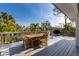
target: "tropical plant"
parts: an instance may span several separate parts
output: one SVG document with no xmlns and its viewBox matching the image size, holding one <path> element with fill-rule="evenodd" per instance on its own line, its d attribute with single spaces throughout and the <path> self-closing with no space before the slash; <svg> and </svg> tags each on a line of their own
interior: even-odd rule
<svg viewBox="0 0 79 59">
<path fill-rule="evenodd" d="M 41 24 L 42 31 L 47 31 L 52 30 L 52 26 L 51 26 L 49 21 L 46 21 L 42 23 Z"/>
<path fill-rule="evenodd" d="M 65 34 L 67 36 L 75 36 L 75 27 L 73 27 L 71 23 L 67 23 L 67 24 L 63 26 L 63 28 L 64 26 L 63 31 L 65 30 L 66 31 Z"/>
<path fill-rule="evenodd" d="M 12 15 L 10 15 L 6 12 L 1 12 L 0 17 L 0 32 L 10 32 L 23 31 L 24 29 L 24 27 L 16 23 Z"/>
<path fill-rule="evenodd" d="M 38 32 L 39 28 L 39 24 L 37 23 L 31 23 L 30 26 L 30 31 L 34 32 Z"/>
<path fill-rule="evenodd" d="M 1 12 L 0 18 L 2 22 L 2 25 L 0 27 L 1 27 L 1 31 L 4 32 L 10 32 L 8 31 L 12 32 L 15 32 L 16 31 L 16 27 L 15 22 L 12 16 L 5 12 Z"/>
</svg>

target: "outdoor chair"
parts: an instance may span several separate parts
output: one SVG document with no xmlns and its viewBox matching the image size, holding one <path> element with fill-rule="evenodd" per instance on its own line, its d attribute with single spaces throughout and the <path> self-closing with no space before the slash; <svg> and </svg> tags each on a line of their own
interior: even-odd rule
<svg viewBox="0 0 79 59">
<path fill-rule="evenodd" d="M 48 37 L 49 36 L 45 34 L 44 36 L 40 38 L 40 44 L 43 48 L 43 46 L 47 46 Z"/>
<path fill-rule="evenodd" d="M 40 43 L 39 38 L 33 38 L 31 41 L 32 47 L 35 48 L 39 48 L 40 47 Z"/>
<path fill-rule="evenodd" d="M 23 40 L 23 47 L 26 48 L 30 48 L 31 46 L 31 42 L 28 38 L 23 36 L 22 38 Z"/>
</svg>

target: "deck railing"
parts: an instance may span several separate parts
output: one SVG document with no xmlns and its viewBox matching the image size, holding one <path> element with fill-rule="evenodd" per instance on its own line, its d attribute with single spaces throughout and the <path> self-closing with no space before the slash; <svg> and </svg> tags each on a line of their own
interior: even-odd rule
<svg viewBox="0 0 79 59">
<path fill-rule="evenodd" d="M 0 46 L 5 45 L 3 44 L 8 44 L 13 43 L 19 41 L 20 41 L 19 36 L 20 38 L 21 32 L 0 32 Z"/>
<path fill-rule="evenodd" d="M 0 46 L 5 45 L 3 44 L 8 44 L 20 41 L 22 39 L 21 36 L 21 35 L 28 34 L 30 33 L 26 32 L 0 32 Z M 43 33 L 43 32 L 42 31 L 42 33 Z M 48 32 L 48 34 L 49 34 L 49 33 Z"/>
</svg>

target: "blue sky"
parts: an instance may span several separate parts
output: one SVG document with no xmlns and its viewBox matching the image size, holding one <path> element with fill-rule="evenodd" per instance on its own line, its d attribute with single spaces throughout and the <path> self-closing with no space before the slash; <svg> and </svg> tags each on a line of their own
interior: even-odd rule
<svg viewBox="0 0 79 59">
<path fill-rule="evenodd" d="M 23 2 L 23 4 L 19 3 L 20 4 L 16 3 L 9 3 L 11 4 L 7 3 L 8 4 L 4 3 L 2 4 L 0 4 L 0 12 L 3 12 L 1 11 L 7 12 L 12 15 L 17 23 L 23 25 L 27 26 L 31 23 L 38 23 L 43 22 L 48 20 L 51 24 L 53 26 L 58 26 L 58 24 L 64 23 L 64 17 L 62 16 L 63 17 L 58 17 L 53 15 L 53 10 L 54 6 L 52 4 L 48 4 L 42 3 L 44 4 L 38 3 L 34 3 L 36 4 L 32 3 L 34 4 L 28 3 L 24 4 Z"/>
</svg>

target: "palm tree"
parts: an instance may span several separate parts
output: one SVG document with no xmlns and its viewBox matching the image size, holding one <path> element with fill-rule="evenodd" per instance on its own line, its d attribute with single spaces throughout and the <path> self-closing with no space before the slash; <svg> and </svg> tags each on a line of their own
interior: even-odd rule
<svg viewBox="0 0 79 59">
<path fill-rule="evenodd" d="M 39 24 L 37 23 L 31 23 L 30 26 L 30 30 L 33 32 L 37 32 L 38 30 Z"/>
<path fill-rule="evenodd" d="M 52 26 L 51 26 L 49 21 L 44 21 L 46 22 L 41 23 L 42 31 L 46 31 L 45 32 L 50 30 L 51 29 L 52 31 Z"/>
</svg>

